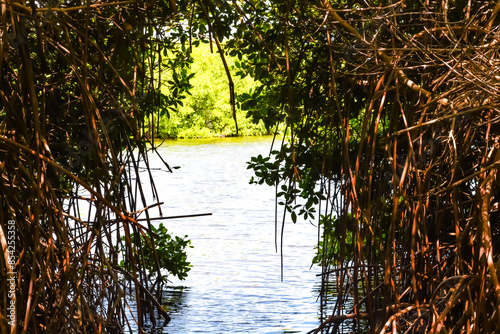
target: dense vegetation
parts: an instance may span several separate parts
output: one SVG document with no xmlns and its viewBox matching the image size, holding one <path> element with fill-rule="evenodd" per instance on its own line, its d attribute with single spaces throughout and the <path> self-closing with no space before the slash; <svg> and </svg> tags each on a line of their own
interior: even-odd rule
<svg viewBox="0 0 500 334">
<path fill-rule="evenodd" d="M 315 332 L 428 333 L 500 333 L 500 285 L 498 277 L 500 224 L 499 208 L 500 120 L 498 17 L 500 7 L 496 1 L 376 1 L 302 1 L 244 2 L 240 9 L 249 17 L 231 41 L 235 53 L 247 54 L 247 70 L 264 85 L 262 91 L 253 100 L 257 106 L 262 101 L 269 111 L 249 110 L 269 123 L 285 118 L 290 140 L 268 157 L 255 157 L 250 164 L 256 171 L 256 182 L 276 185 L 278 199 L 289 211 L 293 222 L 299 214 L 309 218 L 315 203 L 319 203 L 318 225 L 322 236 L 315 261 L 323 265 L 322 324 Z"/>
<path fill-rule="evenodd" d="M 230 98 L 228 79 L 217 52 L 211 52 L 209 44 L 201 43 L 197 47 L 193 47 L 191 54 L 193 61 L 187 74 L 195 74 L 190 81 L 191 88 L 186 96 L 178 106 L 160 118 L 158 136 L 162 138 L 197 138 L 235 136 L 236 132 L 236 123 L 239 128 L 239 135 L 257 135 L 268 134 L 262 122 L 255 124 L 251 119 L 247 117 L 246 112 L 237 106 L 236 111 L 237 123 L 233 119 Z M 243 78 L 236 76 L 234 80 L 234 89 L 236 97 L 254 90 L 258 87 L 250 76 Z M 236 73 L 239 61 L 233 57 L 226 57 L 231 73 Z M 168 71 L 163 77 L 168 77 Z M 168 86 L 164 89 L 168 90 Z"/>
<path fill-rule="evenodd" d="M 148 186 L 155 195 L 155 184 L 146 173 L 139 173 L 139 169 L 148 168 L 148 152 L 155 154 L 155 146 L 147 144 L 147 127 L 164 106 L 177 105 L 181 100 L 189 79 L 184 70 L 189 63 L 184 51 L 170 46 L 179 44 L 179 35 L 165 33 L 178 25 L 175 3 L 124 2 L 36 1 L 11 1 L 0 4 L 0 209 L 2 255 L 0 262 L 0 281 L 13 283 L 0 285 L 0 333 L 79 333 L 120 332 L 131 326 L 128 311 L 131 301 L 137 301 L 136 324 L 140 331 L 145 322 L 155 324 L 158 316 L 170 319 L 160 304 L 165 275 L 176 274 L 182 279 L 189 265 L 183 255 L 186 241 L 173 238 L 165 231 L 154 229 L 152 219 L 162 216 L 159 198 L 147 199 L 144 194 Z M 169 91 L 179 90 L 175 94 L 161 95 L 158 75 L 164 69 L 178 74 L 178 79 Z M 167 252 L 169 262 L 158 259 Z M 158 52 L 163 49 L 170 49 L 168 56 Z"/>
<path fill-rule="evenodd" d="M 87 332 L 120 331 L 127 325 L 125 290 L 131 289 L 139 301 L 136 319 L 140 328 L 155 308 L 168 319 L 158 302 L 164 280 L 157 256 L 144 257 L 144 248 L 157 237 L 150 220 L 161 214 L 159 202 L 146 203 L 137 169 L 148 162 L 146 141 L 169 128 L 161 119 L 192 114 L 189 126 L 210 125 L 220 134 L 232 126 L 218 120 L 232 116 L 236 135 L 240 129 L 237 107 L 270 130 L 282 125 L 290 139 L 268 157 L 254 157 L 250 165 L 256 170 L 255 182 L 273 185 L 294 222 L 298 215 L 317 218 L 322 239 L 316 261 L 323 265 L 320 332 L 488 333 L 500 331 L 499 234 L 500 102 L 498 66 L 500 62 L 498 35 L 500 5 L 494 1 L 408 0 L 326 1 L 285 0 L 267 1 L 170 1 L 166 2 L 6 2 L 1 4 L 0 85 L 1 216 L 3 257 L 0 261 L 1 273 L 16 271 L 16 324 L 29 332 Z M 209 94 L 185 103 L 194 78 L 189 55 L 197 40 L 209 41 L 220 58 L 228 82 L 231 111 L 218 118 Z M 6 224 L 10 218 L 16 221 L 16 263 L 10 262 L 6 249 Z M 237 92 L 235 75 L 252 77 L 257 87 L 247 92 Z M 7 332 L 8 318 L 2 308 L 1 331 Z M 231 72 L 230 59 L 238 59 L 236 73 Z M 8 299 L 8 291 L 2 286 L 2 306 Z M 114 249 L 124 249 L 123 259 Z M 201 100 L 206 109 L 194 107 Z"/>
</svg>

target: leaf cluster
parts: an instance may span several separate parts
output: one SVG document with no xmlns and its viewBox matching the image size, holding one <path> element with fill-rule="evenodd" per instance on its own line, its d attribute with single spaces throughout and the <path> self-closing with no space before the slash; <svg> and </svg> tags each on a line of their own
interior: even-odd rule
<svg viewBox="0 0 500 334">
<path fill-rule="evenodd" d="M 184 237 L 172 236 L 161 222 L 158 227 L 151 226 L 151 236 L 148 236 L 140 234 L 143 255 L 142 258 L 144 262 L 145 269 L 149 272 L 150 277 L 154 275 L 158 267 L 163 271 L 163 279 L 165 284 L 168 282 L 167 279 L 170 274 L 181 280 L 185 279 L 192 266 L 187 260 L 186 248 L 192 248 L 191 243 L 186 234 Z M 132 235 L 131 241 L 134 242 L 134 236 Z M 123 260 L 121 264 L 125 269 Z M 125 242 L 125 236 L 121 239 Z"/>
<path fill-rule="evenodd" d="M 283 121 L 287 130 L 285 144 L 267 157 L 257 157 L 248 164 L 255 172 L 254 182 L 276 186 L 278 196 L 294 222 L 303 208 L 296 200 L 318 200 L 322 208 L 318 224 L 324 238 L 315 261 L 324 265 L 323 286 L 335 283 L 337 295 L 329 315 L 324 315 L 321 329 L 337 332 L 344 322 L 356 333 L 368 328 L 372 332 L 398 331 L 410 333 L 447 331 L 451 332 L 496 331 L 500 286 L 495 265 L 499 260 L 498 243 L 498 174 L 499 84 L 496 65 L 499 60 L 498 45 L 493 40 L 499 21 L 499 10 L 494 2 L 438 1 L 320 1 L 298 1 L 248 2 L 241 4 L 242 22 L 230 44 L 232 54 L 247 59 L 239 74 L 253 76 L 264 87 L 244 95 L 241 103 L 254 119 L 261 119 L 270 127 Z M 481 305 L 479 313 L 471 312 L 471 305 Z M 454 286 L 449 289 L 440 284 L 444 279 Z M 357 222 L 349 228 L 350 218 Z M 474 279 L 479 271 L 481 280 Z"/>
</svg>

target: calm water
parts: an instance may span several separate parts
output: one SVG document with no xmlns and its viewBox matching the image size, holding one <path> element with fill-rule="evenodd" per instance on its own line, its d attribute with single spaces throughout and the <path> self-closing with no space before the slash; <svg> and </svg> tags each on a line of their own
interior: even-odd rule
<svg viewBox="0 0 500 334">
<path fill-rule="evenodd" d="M 159 150 L 170 166 L 181 166 L 171 175 L 159 159 L 151 155 L 151 165 L 158 189 L 164 216 L 211 212 L 212 216 L 171 220 L 164 220 L 163 224 L 175 235 L 188 235 L 194 247 L 188 250 L 188 257 L 193 266 L 186 281 L 180 281 L 173 278 L 164 302 L 168 304 L 172 321 L 159 333 L 306 333 L 318 325 L 318 304 L 316 297 L 320 281 L 316 275 L 321 271 L 316 267 L 310 268 L 317 236 L 317 229 L 307 221 L 300 221 L 295 224 L 290 223 L 285 226 L 284 249 L 284 281 L 280 280 L 280 254 L 275 252 L 274 199 L 274 188 L 263 185 L 250 185 L 249 180 L 253 173 L 246 169 L 250 157 L 260 154 L 268 155 L 272 139 L 267 137 L 253 138 L 228 138 L 213 140 L 186 140 L 165 142 Z M 152 216 L 157 215 L 157 210 L 152 210 Z"/>
</svg>

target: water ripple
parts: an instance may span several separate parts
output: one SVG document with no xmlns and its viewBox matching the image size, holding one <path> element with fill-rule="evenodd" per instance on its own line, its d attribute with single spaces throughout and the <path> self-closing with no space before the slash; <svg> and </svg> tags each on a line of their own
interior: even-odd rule
<svg viewBox="0 0 500 334">
<path fill-rule="evenodd" d="M 318 230 L 310 224 L 303 221 L 285 226 L 284 248 L 284 281 L 280 279 L 280 255 L 275 252 L 274 199 L 274 187 L 249 185 L 249 180 L 253 173 L 245 168 L 251 156 L 269 153 L 271 138 L 231 139 L 224 140 L 167 142 L 159 151 L 170 165 L 182 167 L 171 174 L 162 173 L 163 165 L 159 159 L 150 159 L 151 167 L 160 169 L 152 171 L 158 186 L 160 200 L 166 202 L 163 206 L 164 215 L 173 215 L 212 212 L 213 216 L 178 220 L 168 220 L 163 222 L 170 231 L 177 235 L 188 235 L 194 248 L 188 250 L 188 257 L 193 266 L 188 278 L 184 281 L 173 280 L 166 293 L 164 303 L 169 310 L 172 320 L 167 326 L 153 333 L 257 333 L 262 334 L 281 333 L 305 333 L 318 326 L 318 306 L 314 291 L 318 287 L 317 269 L 309 270 Z"/>
</svg>

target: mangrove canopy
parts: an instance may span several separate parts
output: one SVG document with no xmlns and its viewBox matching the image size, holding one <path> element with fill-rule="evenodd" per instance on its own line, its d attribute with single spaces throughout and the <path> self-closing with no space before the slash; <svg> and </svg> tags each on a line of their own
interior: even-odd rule
<svg viewBox="0 0 500 334">
<path fill-rule="evenodd" d="M 128 325 L 126 292 L 131 290 L 138 302 L 135 318 L 139 329 L 147 319 L 155 325 L 156 314 L 168 319 L 160 304 L 163 275 L 158 255 L 143 255 L 166 232 L 152 228 L 151 219 L 161 217 L 160 199 L 147 203 L 143 187 L 148 183 L 155 194 L 155 187 L 149 173 L 138 173 L 148 166 L 148 154 L 155 154 L 153 138 L 162 119 L 179 110 L 191 85 L 190 52 L 203 39 L 220 58 L 228 81 L 228 97 L 237 135 L 237 107 L 269 131 L 284 129 L 286 139 L 266 157 L 255 157 L 249 162 L 256 175 L 253 181 L 276 186 L 277 200 L 295 223 L 299 216 L 318 223 L 319 233 L 315 262 L 322 266 L 320 300 L 321 322 L 315 333 L 365 332 L 376 333 L 491 333 L 500 331 L 499 237 L 500 99 L 500 2 L 455 0 L 316 0 L 256 0 L 131 1 L 7 1 L 1 3 L 0 58 L 0 188 L 3 255 L 0 259 L 2 279 L 15 271 L 16 327 L 31 333 L 54 332 L 96 332 L 123 331 Z M 9 331 L 9 290 L 1 286 L 1 332 Z M 235 93 L 234 76 L 251 76 L 257 84 L 250 91 Z M 7 248 L 7 222 L 16 221 L 14 262 Z M 236 59 L 232 72 L 226 56 Z"/>
</svg>

